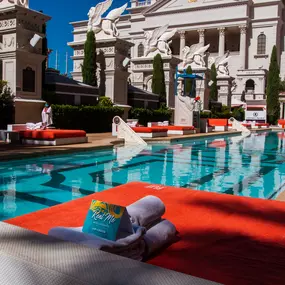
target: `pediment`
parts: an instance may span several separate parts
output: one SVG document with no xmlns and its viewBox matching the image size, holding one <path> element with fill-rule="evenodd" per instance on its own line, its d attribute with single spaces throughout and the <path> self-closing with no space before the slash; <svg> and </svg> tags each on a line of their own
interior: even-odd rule
<svg viewBox="0 0 285 285">
<path fill-rule="evenodd" d="M 229 4 L 237 4 L 240 2 L 246 3 L 249 0 L 165 0 L 163 1 L 159 1 L 155 4 L 150 7 L 145 13 L 145 14 L 149 14 L 155 12 L 168 12 L 187 9 L 192 8 L 201 8 L 214 5 L 224 5 L 222 6 Z"/>
</svg>

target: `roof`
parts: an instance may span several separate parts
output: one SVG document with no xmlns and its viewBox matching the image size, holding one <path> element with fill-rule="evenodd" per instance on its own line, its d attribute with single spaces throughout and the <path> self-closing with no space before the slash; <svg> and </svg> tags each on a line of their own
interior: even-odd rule
<svg viewBox="0 0 285 285">
<path fill-rule="evenodd" d="M 128 86 L 128 94 L 131 95 L 129 94 L 137 95 L 148 96 L 152 96 L 157 97 L 158 100 L 159 95 L 153 93 L 145 90 L 143 90 L 134 86 L 130 84 Z"/>
<path fill-rule="evenodd" d="M 59 73 L 61 72 L 57 71 L 59 70 L 51 69 L 50 68 L 46 70 L 45 77 L 45 84 L 50 85 L 56 85 L 54 84 L 63 85 L 72 85 L 75 87 L 80 87 L 94 89 L 99 89 L 96 87 L 94 87 L 75 80 L 73 80 L 73 79 Z"/>
</svg>

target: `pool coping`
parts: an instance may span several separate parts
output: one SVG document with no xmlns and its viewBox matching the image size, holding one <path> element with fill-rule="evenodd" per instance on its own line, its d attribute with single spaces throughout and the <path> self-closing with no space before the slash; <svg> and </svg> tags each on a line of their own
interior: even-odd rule
<svg viewBox="0 0 285 285">
<path fill-rule="evenodd" d="M 39 149 L 39 151 L 23 153 L 11 153 L 6 155 L 0 156 L 0 161 L 5 162 L 15 160 L 20 160 L 28 158 L 38 157 L 42 157 L 52 155 L 67 154 L 77 152 L 85 152 L 97 150 L 112 149 L 117 146 L 124 145 L 124 139 L 115 139 L 115 137 L 113 141 L 111 136 L 109 142 L 101 143 L 97 145 L 92 145 L 92 142 L 84 144 L 78 145 L 58 147 L 52 147 L 48 148 L 44 147 Z M 201 133 L 179 136 L 176 135 L 163 138 L 149 138 L 144 140 L 149 144 L 168 144 L 190 140 L 209 138 L 217 137 L 221 137 L 236 136 L 241 135 L 242 131 L 227 131 L 225 132 L 221 132 Z M 261 129 L 251 130 L 253 133 L 258 132 L 273 131 L 273 129 Z M 32 147 L 29 149 L 33 149 Z M 90 144 L 90 146 L 87 145 Z M 21 147 L 21 145 L 18 146 Z"/>
</svg>

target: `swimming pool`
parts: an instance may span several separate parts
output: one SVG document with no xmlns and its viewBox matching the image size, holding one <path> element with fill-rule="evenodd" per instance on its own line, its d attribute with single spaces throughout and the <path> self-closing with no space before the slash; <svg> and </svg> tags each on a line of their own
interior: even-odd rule
<svg viewBox="0 0 285 285">
<path fill-rule="evenodd" d="M 140 181 L 202 190 L 207 191 L 262 198 L 267 199 L 274 199 L 279 193 L 285 189 L 285 146 L 285 133 L 269 132 L 264 132 L 245 138 L 239 136 L 229 137 L 225 139 L 220 138 L 185 141 L 181 143 L 160 145 L 150 145 L 146 147 L 120 147 L 108 150 L 78 153 L 13 161 L 0 163 L 0 220 L 4 220 L 59 204 L 132 181 Z"/>
</svg>

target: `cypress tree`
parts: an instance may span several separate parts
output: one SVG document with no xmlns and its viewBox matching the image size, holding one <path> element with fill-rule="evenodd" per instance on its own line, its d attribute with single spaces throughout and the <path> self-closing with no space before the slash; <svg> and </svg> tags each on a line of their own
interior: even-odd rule
<svg viewBox="0 0 285 285">
<path fill-rule="evenodd" d="M 272 50 L 270 66 L 269 67 L 268 77 L 267 84 L 266 92 L 267 100 L 267 119 L 270 124 L 276 124 L 277 120 L 279 119 L 280 113 L 279 93 L 280 83 L 280 72 L 278 63 L 277 58 L 277 50 L 275 45 Z"/>
<path fill-rule="evenodd" d="M 185 82 L 185 90 L 186 94 L 184 95 L 190 95 L 190 94 L 192 90 L 193 80 L 191 79 L 186 79 Z M 190 65 L 189 65 L 186 70 L 187 75 L 188 74 L 192 74 L 192 69 Z"/>
<path fill-rule="evenodd" d="M 86 84 L 93 86 L 97 86 L 97 78 L 96 71 L 97 67 L 96 58 L 96 42 L 95 35 L 93 31 L 89 31 L 87 34 L 87 39 L 84 46 L 84 59 L 82 67 L 82 71 L 83 81 Z"/>
<path fill-rule="evenodd" d="M 210 78 L 213 83 L 212 84 L 210 88 L 210 100 L 215 101 L 219 100 L 218 99 L 218 95 L 217 80 L 217 73 L 216 69 L 215 64 L 212 64 L 211 69 Z"/>
<path fill-rule="evenodd" d="M 245 91 L 242 91 L 241 97 L 241 101 L 244 102 L 246 102 L 245 93 Z"/>
<path fill-rule="evenodd" d="M 163 62 L 162 58 L 160 54 L 158 54 L 154 57 L 153 64 L 153 69 L 152 88 L 152 92 L 155 94 L 159 95 L 159 99 L 160 105 L 162 105 L 166 103 L 166 94 L 165 79 L 163 67 Z"/>
</svg>

